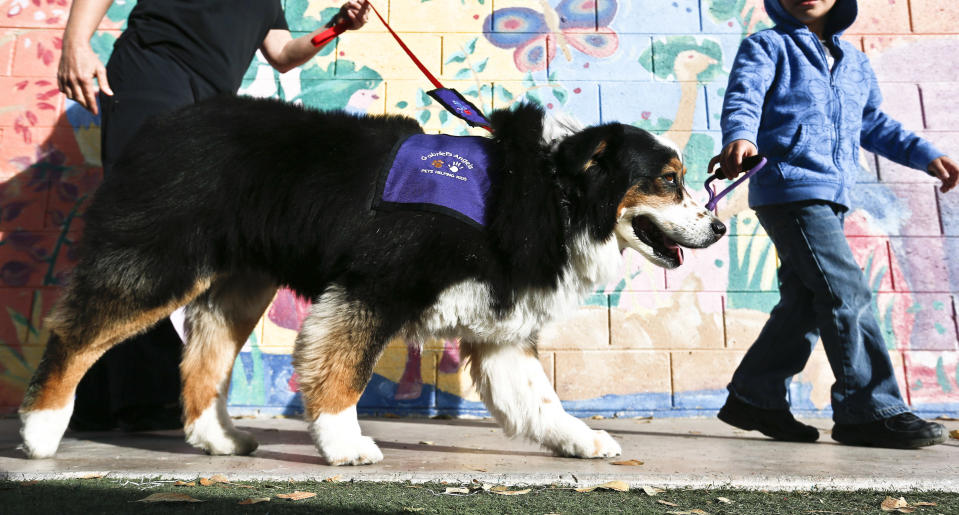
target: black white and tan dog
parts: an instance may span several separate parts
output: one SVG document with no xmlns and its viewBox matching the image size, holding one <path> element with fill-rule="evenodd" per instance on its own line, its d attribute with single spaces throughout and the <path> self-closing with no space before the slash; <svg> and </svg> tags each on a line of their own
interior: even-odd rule
<svg viewBox="0 0 959 515">
<path fill-rule="evenodd" d="M 685 167 L 673 146 L 644 130 L 618 123 L 582 128 L 571 122 L 545 117 L 541 109 L 529 105 L 493 112 L 493 159 L 502 171 L 488 193 L 489 219 L 484 228 L 473 227 L 456 218 L 432 211 L 372 209 L 380 174 L 396 143 L 423 130 L 413 119 L 396 116 L 357 116 L 340 112 L 320 112 L 270 100 L 223 97 L 158 118 L 144 127 L 97 192 L 87 211 L 79 261 L 64 292 L 46 321 L 51 337 L 21 407 L 23 449 L 34 459 L 54 456 L 70 417 L 76 385 L 87 370 L 107 349 L 184 306 L 186 341 L 181 366 L 186 441 L 210 454 L 250 454 L 258 442 L 232 424 L 225 405 L 234 358 L 281 284 L 315 301 L 295 341 L 294 362 L 310 431 L 320 454 L 332 465 L 380 462 L 383 455 L 372 439 L 361 434 L 355 407 L 380 354 L 391 339 L 459 338 L 481 400 L 509 435 L 521 435 L 563 456 L 590 458 L 620 455 L 618 442 L 564 411 L 537 358 L 537 335 L 542 326 L 575 310 L 586 294 L 615 277 L 622 252 L 631 248 L 666 269 L 682 264 L 682 247 L 703 248 L 720 239 L 726 227 L 690 197 L 684 186 Z"/>
</svg>

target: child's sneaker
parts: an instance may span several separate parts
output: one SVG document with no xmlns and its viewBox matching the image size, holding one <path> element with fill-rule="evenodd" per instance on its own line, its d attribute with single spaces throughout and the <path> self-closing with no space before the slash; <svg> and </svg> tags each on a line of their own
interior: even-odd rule
<svg viewBox="0 0 959 515">
<path fill-rule="evenodd" d="M 725 404 L 718 413 L 718 418 L 728 424 L 744 430 L 756 430 L 767 436 L 776 440 L 798 442 L 814 442 L 819 438 L 819 432 L 815 427 L 804 424 L 796 420 L 788 409 L 778 410 L 763 409 L 749 405 L 737 399 L 733 395 L 729 395 Z"/>
<path fill-rule="evenodd" d="M 872 422 L 860 424 L 835 424 L 832 433 L 832 437 L 835 441 L 849 445 L 910 449 L 943 443 L 948 436 L 944 426 L 940 424 L 924 420 L 909 412 Z"/>
</svg>

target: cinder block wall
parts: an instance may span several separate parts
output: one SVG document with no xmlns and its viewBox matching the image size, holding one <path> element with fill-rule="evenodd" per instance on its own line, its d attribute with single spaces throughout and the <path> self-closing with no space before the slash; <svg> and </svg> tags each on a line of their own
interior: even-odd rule
<svg viewBox="0 0 959 515">
<path fill-rule="evenodd" d="M 707 160 L 720 149 L 719 114 L 730 65 L 743 35 L 769 26 L 760 0 L 719 0 L 548 2 L 509 0 L 375 0 L 378 7 L 431 71 L 487 111 L 527 101 L 571 113 L 587 123 L 622 121 L 668 135 L 684 149 L 690 189 L 701 195 Z M 730 235 L 707 250 L 688 252 L 685 266 L 665 273 L 627 252 L 619 279 L 593 294 L 575 317 L 544 332 L 540 347 L 542 363 L 568 408 L 579 415 L 708 415 L 724 402 L 726 382 L 777 300 L 774 250 L 746 204 L 745 187 L 721 203 L 719 216 L 730 223 Z M 0 7 L 0 248 L 0 411 L 14 412 L 48 336 L 42 322 L 75 260 L 74 245 L 83 230 L 83 205 L 100 182 L 98 121 L 57 92 L 55 74 L 68 5 L 66 0 L 7 0 Z M 959 415 L 959 355 L 956 318 L 959 280 L 959 193 L 942 195 L 926 175 L 863 152 L 855 209 L 848 217 L 847 236 L 875 291 L 875 308 L 906 399 L 924 415 Z M 956 105 L 959 78 L 959 4 L 945 0 L 860 0 L 860 20 L 844 37 L 870 54 L 890 114 L 959 158 L 959 110 Z M 320 108 L 372 113 L 402 113 L 418 119 L 430 131 L 463 134 L 467 129 L 424 95 L 429 86 L 375 18 L 361 31 L 344 35 L 303 68 L 279 76 L 259 57 L 251 64 L 240 94 L 280 97 Z M 396 342 L 387 349 L 360 404 L 366 413 L 481 415 L 483 409 L 460 365 L 456 342 Z M 307 303 L 281 290 L 236 362 L 229 401 L 236 413 L 294 413 L 301 410 L 288 354 Z M 832 376 L 821 347 L 790 387 L 791 403 L 804 412 L 827 413 Z M 340 0 L 284 0 L 291 29 L 302 34 L 326 22 Z M 94 39 L 94 48 L 105 61 L 133 3 L 113 5 Z M 530 23 L 543 31 L 508 35 L 483 30 L 490 16 L 513 16 L 509 31 Z M 580 20 L 578 5 L 597 10 L 593 27 L 551 26 L 544 19 Z"/>
</svg>

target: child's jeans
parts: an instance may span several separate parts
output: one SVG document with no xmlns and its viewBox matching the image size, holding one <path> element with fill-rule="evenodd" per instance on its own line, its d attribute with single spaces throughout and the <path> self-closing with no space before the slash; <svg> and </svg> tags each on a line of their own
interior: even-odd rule
<svg viewBox="0 0 959 515">
<path fill-rule="evenodd" d="M 759 220 L 776 247 L 780 260 L 779 276 L 781 297 L 757 339 L 748 351 L 735 373 L 728 389 L 742 401 L 764 409 L 788 409 L 787 387 L 791 377 L 803 369 L 820 336 L 836 380 L 831 389 L 831 405 L 835 422 L 846 424 L 865 423 L 909 411 L 900 394 L 891 362 L 874 313 L 871 291 L 843 233 L 844 212 L 840 206 L 825 202 L 812 201 L 765 206 L 755 209 Z"/>
</svg>

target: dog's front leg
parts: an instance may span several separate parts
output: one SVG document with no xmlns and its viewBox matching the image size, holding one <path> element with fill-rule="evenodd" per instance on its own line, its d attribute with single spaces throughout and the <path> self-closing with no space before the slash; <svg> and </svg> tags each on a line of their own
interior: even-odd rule
<svg viewBox="0 0 959 515">
<path fill-rule="evenodd" d="M 621 447 L 606 431 L 590 429 L 584 422 L 565 412 L 555 391 L 550 384 L 533 348 L 510 345 L 485 345 L 463 344 L 462 348 L 469 357 L 473 381 L 484 403 L 509 436 L 521 435 L 550 449 L 558 455 L 585 458 L 602 458 L 621 454 Z"/>
<path fill-rule="evenodd" d="M 376 463 L 383 459 L 382 452 L 371 438 L 362 435 L 357 419 L 356 404 L 372 374 L 373 367 L 388 339 L 376 336 L 379 321 L 359 302 L 346 300 L 338 290 L 332 289 L 322 295 L 313 306 L 295 343 L 294 364 L 312 437 L 318 450 L 330 465 L 359 465 Z"/>
</svg>

